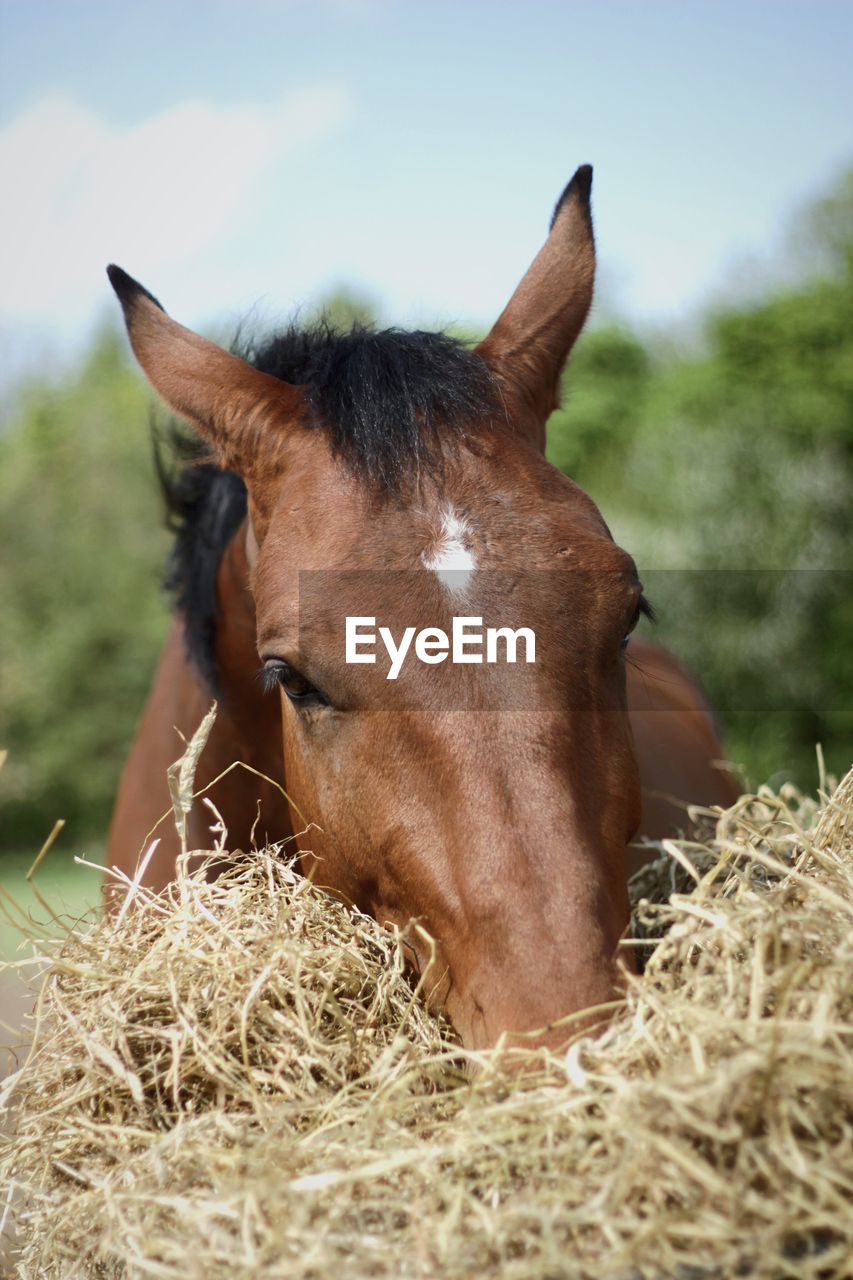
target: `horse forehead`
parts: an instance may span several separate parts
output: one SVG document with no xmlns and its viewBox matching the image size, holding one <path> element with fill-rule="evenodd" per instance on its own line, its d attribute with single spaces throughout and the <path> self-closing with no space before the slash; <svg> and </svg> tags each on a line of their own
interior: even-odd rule
<svg viewBox="0 0 853 1280">
<path fill-rule="evenodd" d="M 495 568 L 501 563 L 516 568 L 564 569 L 569 566 L 603 570 L 624 568 L 630 558 L 615 544 L 595 504 L 577 487 L 555 493 L 508 489 L 495 490 L 485 486 L 457 493 L 437 494 L 412 527 L 419 530 L 421 563 L 437 573 Z"/>
<path fill-rule="evenodd" d="M 401 501 L 380 498 L 347 470 L 326 447 L 300 451 L 299 464 L 283 483 L 267 533 L 267 554 L 261 556 L 265 568 L 275 579 L 278 567 L 379 568 L 426 568 L 456 587 L 479 569 L 506 566 L 517 568 L 609 568 L 613 551 L 620 557 L 595 503 L 583 490 L 539 455 L 520 450 L 507 457 L 508 449 L 494 447 L 473 455 L 463 454 L 441 480 L 429 476 Z"/>
</svg>

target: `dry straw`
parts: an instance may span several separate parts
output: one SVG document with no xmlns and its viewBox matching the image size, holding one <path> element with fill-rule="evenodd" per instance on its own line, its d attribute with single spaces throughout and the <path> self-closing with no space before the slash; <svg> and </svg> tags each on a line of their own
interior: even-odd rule
<svg viewBox="0 0 853 1280">
<path fill-rule="evenodd" d="M 166 899 L 136 891 L 134 910 L 71 933 L 51 954 L 37 1016 L 35 1048 L 5 1089 L 18 1129 L 3 1151 L 0 1177 L 17 1201 L 22 1244 L 17 1264 L 20 1277 L 312 1278 L 457 1277 L 724 1280 L 734 1277 L 849 1277 L 853 1231 L 853 773 L 820 808 L 790 792 L 746 797 L 720 821 L 708 845 L 676 844 L 635 884 L 637 933 L 648 956 L 643 976 L 631 981 L 625 1006 L 599 1040 L 578 1039 L 566 1054 L 509 1077 L 486 1055 L 473 1077 L 447 1029 L 426 1010 L 405 976 L 398 940 L 365 917 L 353 915 L 294 874 L 276 848 L 233 858 L 218 882 L 184 872 Z"/>
</svg>

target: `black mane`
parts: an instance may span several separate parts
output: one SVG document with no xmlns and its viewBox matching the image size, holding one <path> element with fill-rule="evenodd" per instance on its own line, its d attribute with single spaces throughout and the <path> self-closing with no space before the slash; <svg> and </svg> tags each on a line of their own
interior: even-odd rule
<svg viewBox="0 0 853 1280">
<path fill-rule="evenodd" d="M 327 432 L 334 453 L 376 493 L 398 495 L 420 472 L 438 469 L 446 445 L 462 440 L 494 416 L 499 402 L 495 384 L 486 364 L 459 341 L 443 333 L 376 330 L 360 324 L 341 334 L 323 320 L 308 328 L 291 327 L 260 345 L 238 337 L 232 350 L 264 373 L 307 387 L 310 426 Z M 246 491 L 242 479 L 217 467 L 196 440 L 174 425 L 167 435 L 170 463 L 161 438 L 154 449 L 170 527 L 176 532 L 164 580 L 184 621 L 188 651 L 201 676 L 214 691 L 218 685 L 214 654 L 217 573 L 222 554 L 247 512 Z"/>
<path fill-rule="evenodd" d="M 292 326 L 260 346 L 237 342 L 233 350 L 266 374 L 308 387 L 311 425 L 327 430 L 334 450 L 356 474 L 383 492 L 398 493 L 421 467 L 435 467 L 439 458 L 438 439 L 462 434 L 493 415 L 497 401 L 494 381 L 485 363 L 459 341 L 443 333 L 388 329 L 381 332 L 360 324 L 343 334 L 323 320 L 307 330 Z"/>
</svg>

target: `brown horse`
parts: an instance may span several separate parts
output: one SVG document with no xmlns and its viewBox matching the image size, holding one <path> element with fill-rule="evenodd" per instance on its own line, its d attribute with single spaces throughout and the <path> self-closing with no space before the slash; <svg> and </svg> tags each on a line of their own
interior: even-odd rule
<svg viewBox="0 0 853 1280">
<path fill-rule="evenodd" d="M 183 471 L 172 495 L 184 515 L 171 568 L 179 608 L 121 784 L 110 835 L 109 860 L 132 874 L 146 835 L 169 805 L 164 772 L 179 751 L 175 729 L 192 734 L 216 690 L 221 707 L 196 780 L 201 787 L 238 759 L 281 783 L 289 797 L 245 770 L 232 770 L 212 793 L 234 845 L 294 834 L 304 859 L 319 859 L 317 879 L 382 922 L 420 921 L 435 940 L 441 999 L 467 1047 L 482 1047 L 521 1032 L 529 1043 L 563 1044 L 567 1033 L 554 1020 L 612 1000 L 620 985 L 617 949 L 629 922 L 626 875 L 636 834 L 661 837 L 685 825 L 684 804 L 727 804 L 735 790 L 715 764 L 722 754 L 707 706 L 691 680 L 663 650 L 628 638 L 646 607 L 632 558 L 615 544 L 593 501 L 544 458 L 546 420 L 556 405 L 561 371 L 591 306 L 595 260 L 589 200 L 591 169 L 579 168 L 557 204 L 548 239 L 486 339 L 471 351 L 441 333 L 288 331 L 243 360 L 176 324 L 144 289 L 118 268 L 109 269 L 137 358 L 156 392 L 207 441 L 212 458 Z M 396 680 L 376 645 L 373 661 L 346 660 L 344 632 L 353 616 L 398 646 L 410 627 L 410 650 Z M 478 661 L 476 636 L 456 656 L 447 651 L 455 619 L 494 624 L 506 661 Z M 162 887 L 174 876 L 177 843 L 164 826 L 145 881 Z M 190 847 L 210 847 L 210 814 L 199 806 L 191 818 Z M 509 661 L 510 631 L 533 635 L 536 649 Z M 411 935 L 415 965 L 429 964 L 427 945 Z M 268 690 L 257 678 L 259 654 Z"/>
</svg>

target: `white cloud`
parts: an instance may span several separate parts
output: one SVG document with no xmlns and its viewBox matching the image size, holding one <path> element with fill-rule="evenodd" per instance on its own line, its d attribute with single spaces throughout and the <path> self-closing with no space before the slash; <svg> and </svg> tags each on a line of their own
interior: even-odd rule
<svg viewBox="0 0 853 1280">
<path fill-rule="evenodd" d="M 0 316 L 63 328 L 87 317 L 103 292 L 103 267 L 112 259 L 153 280 L 164 266 L 190 265 L 249 215 L 259 186 L 282 159 L 307 142 L 333 132 L 351 109 L 346 91 L 336 84 L 299 90 L 274 103 L 220 108 L 205 102 L 183 102 L 134 126 L 118 129 L 70 99 L 52 97 L 37 103 L 0 132 L 0 168 L 7 193 L 0 244 Z"/>
</svg>

